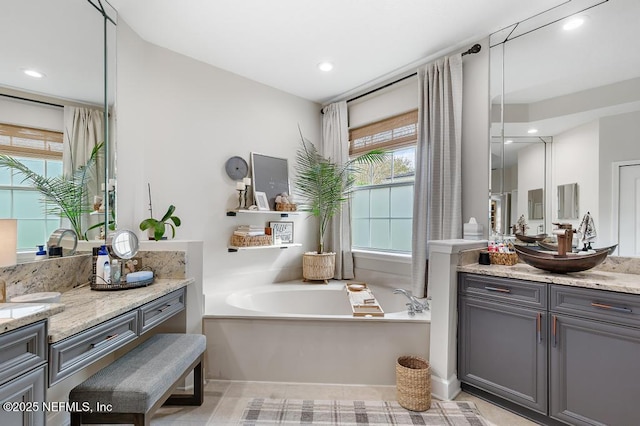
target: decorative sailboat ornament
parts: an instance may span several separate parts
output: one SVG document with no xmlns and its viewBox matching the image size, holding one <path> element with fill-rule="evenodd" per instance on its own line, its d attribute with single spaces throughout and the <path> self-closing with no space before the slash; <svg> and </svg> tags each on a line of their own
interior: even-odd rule
<svg viewBox="0 0 640 426">
<path fill-rule="evenodd" d="M 517 221 L 516 225 L 516 229 L 514 233 L 520 233 L 524 236 L 526 234 L 526 230 L 530 228 L 529 227 L 526 221 L 524 214 L 522 214 Z"/>
<path fill-rule="evenodd" d="M 597 235 L 594 222 L 592 217 L 588 211 L 584 216 L 581 223 L 578 228 L 577 232 L 581 235 L 581 239 L 583 243 L 583 247 L 582 251 L 587 251 L 592 249 L 591 244 L 595 240 Z"/>
</svg>

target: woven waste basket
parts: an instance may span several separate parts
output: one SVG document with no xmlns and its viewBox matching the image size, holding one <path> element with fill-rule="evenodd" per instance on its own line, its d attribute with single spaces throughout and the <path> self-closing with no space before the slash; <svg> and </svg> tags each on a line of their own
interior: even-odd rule
<svg viewBox="0 0 640 426">
<path fill-rule="evenodd" d="M 411 356 L 402 356 L 397 359 L 396 367 L 397 395 L 398 403 L 403 407 L 412 411 L 427 411 L 431 406 L 431 391 L 430 368 L 429 363 L 425 360 L 419 357 Z"/>
</svg>

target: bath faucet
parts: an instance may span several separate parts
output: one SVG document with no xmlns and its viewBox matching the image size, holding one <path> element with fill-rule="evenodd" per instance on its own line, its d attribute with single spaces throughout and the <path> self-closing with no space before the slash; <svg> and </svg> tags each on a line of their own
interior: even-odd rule
<svg viewBox="0 0 640 426">
<path fill-rule="evenodd" d="M 393 289 L 393 294 L 402 294 L 409 299 L 410 303 L 407 303 L 409 314 L 412 315 L 416 312 L 422 312 L 429 309 L 429 305 L 428 301 L 422 302 L 418 300 L 415 296 L 413 296 L 411 292 L 401 288 Z"/>
</svg>

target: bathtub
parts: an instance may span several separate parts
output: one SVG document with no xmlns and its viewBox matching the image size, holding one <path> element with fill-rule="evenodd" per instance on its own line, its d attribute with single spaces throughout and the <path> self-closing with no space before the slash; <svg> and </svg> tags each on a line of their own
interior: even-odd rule
<svg viewBox="0 0 640 426">
<path fill-rule="evenodd" d="M 384 317 L 353 317 L 343 282 L 332 282 L 326 285 L 297 282 L 288 282 L 242 289 L 236 291 L 207 294 L 205 298 L 205 314 L 203 318 L 203 329 L 207 339 L 206 376 L 213 379 L 317 383 L 395 385 L 395 360 L 402 355 L 416 355 L 428 359 L 429 349 L 430 312 L 408 315 L 405 296 L 392 293 L 392 288 L 369 286 L 385 313 Z"/>
</svg>

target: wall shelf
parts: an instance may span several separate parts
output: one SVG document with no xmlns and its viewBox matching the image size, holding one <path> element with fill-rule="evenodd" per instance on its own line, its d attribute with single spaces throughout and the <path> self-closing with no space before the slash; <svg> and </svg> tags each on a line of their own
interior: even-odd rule
<svg viewBox="0 0 640 426">
<path fill-rule="evenodd" d="M 228 216 L 236 216 L 239 214 L 271 214 L 278 215 L 281 217 L 288 217 L 291 215 L 296 215 L 299 213 L 295 211 L 291 212 L 282 211 L 266 210 L 255 210 L 237 209 L 232 210 L 228 210 L 226 214 Z"/>
<path fill-rule="evenodd" d="M 303 245 L 299 243 L 295 243 L 293 244 L 284 244 L 274 245 L 252 246 L 246 246 L 242 247 L 236 246 L 228 246 L 228 252 L 235 252 L 249 250 L 270 249 L 277 248 L 282 249 L 286 249 L 292 247 L 300 247 Z"/>
</svg>

